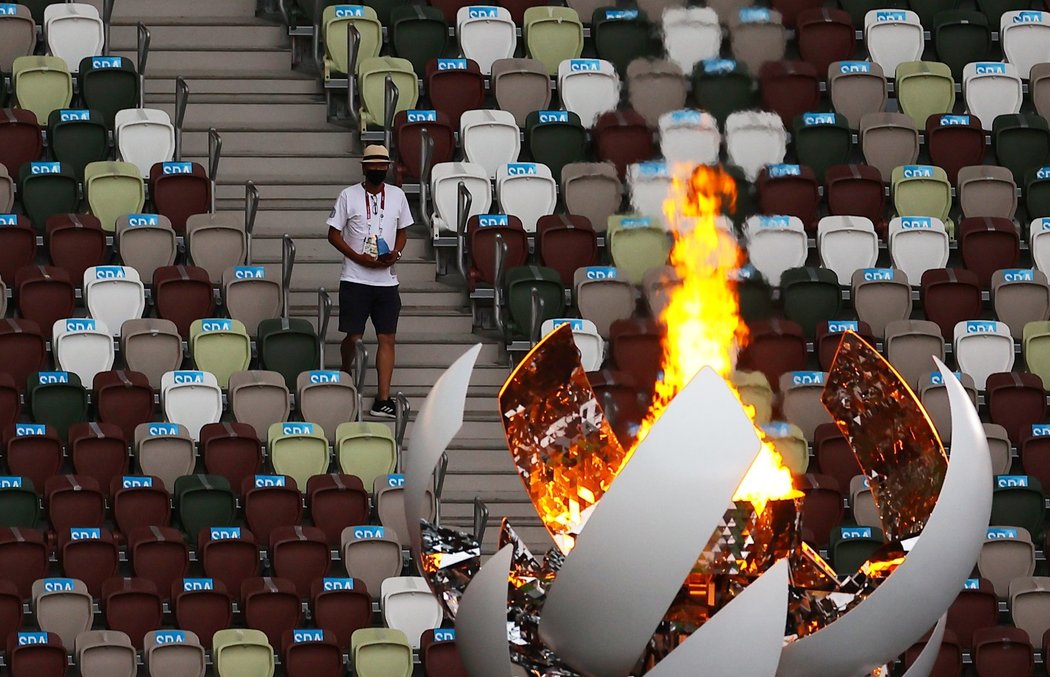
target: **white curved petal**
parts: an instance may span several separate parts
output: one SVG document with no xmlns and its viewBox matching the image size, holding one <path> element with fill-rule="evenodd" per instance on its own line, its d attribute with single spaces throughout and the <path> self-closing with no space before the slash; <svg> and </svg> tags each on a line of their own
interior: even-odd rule
<svg viewBox="0 0 1050 677">
<path fill-rule="evenodd" d="M 490 558 L 479 570 L 467 587 L 461 600 L 456 618 L 456 642 L 468 673 L 472 677 L 493 677 L 510 676 L 512 670 L 507 632 L 507 589 L 513 546 L 507 545 Z"/>
<path fill-rule="evenodd" d="M 771 677 L 775 674 L 783 645 L 788 596 L 789 570 L 788 559 L 782 559 L 772 567 L 702 626 L 646 675 L 650 677 L 697 677 L 700 673 L 697 668 L 701 665 L 703 677 Z"/>
<path fill-rule="evenodd" d="M 411 432 L 411 436 L 403 464 L 405 476 L 404 502 L 407 524 L 413 556 L 418 563 L 421 544 L 420 520 L 429 517 L 429 510 L 425 503 L 425 495 L 435 468 L 442 454 L 462 426 L 466 395 L 476 359 L 481 349 L 481 344 L 476 344 L 455 361 L 438 379 L 424 401 Z"/>
<path fill-rule="evenodd" d="M 547 596 L 539 629 L 541 637 L 563 661 L 583 674 L 604 677 L 618 677 L 629 673 L 724 514 L 735 491 L 760 450 L 756 431 L 732 391 L 717 373 L 706 367 L 675 397 L 594 510 Z"/>
<path fill-rule="evenodd" d="M 936 663 L 940 650 L 946 625 L 947 612 L 940 619 L 934 629 L 928 642 L 915 661 L 902 677 L 929 677 Z"/>
<path fill-rule="evenodd" d="M 824 629 L 784 647 L 778 677 L 855 677 L 885 663 L 904 651 L 934 624 L 954 600 L 976 561 L 983 542 L 991 508 L 993 479 L 987 443 L 978 415 L 962 386 L 944 364 L 936 360 L 948 393 L 952 417 L 952 438 L 951 457 L 939 497 L 924 529 L 904 561 L 864 602 Z"/>
</svg>

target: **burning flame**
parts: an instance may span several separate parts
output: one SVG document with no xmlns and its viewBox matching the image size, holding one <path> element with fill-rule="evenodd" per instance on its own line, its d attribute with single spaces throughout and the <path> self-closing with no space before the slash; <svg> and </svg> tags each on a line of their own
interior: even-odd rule
<svg viewBox="0 0 1050 677">
<path fill-rule="evenodd" d="M 735 207 L 736 187 L 733 178 L 719 167 L 675 167 L 671 196 L 664 203 L 665 215 L 675 234 L 675 243 L 670 256 L 676 279 L 660 319 L 667 328 L 663 343 L 663 375 L 656 385 L 654 399 L 636 437 L 635 449 L 676 394 L 705 366 L 710 366 L 727 381 L 735 366 L 737 353 L 748 341 L 747 327 L 740 315 L 739 300 L 733 278 L 744 257 L 734 236 L 718 225 L 723 205 L 728 205 L 730 212 Z M 779 454 L 756 425 L 762 444 L 761 451 L 734 496 L 734 500 L 749 501 L 760 514 L 767 501 L 801 496 L 793 487 L 791 475 Z M 754 408 L 742 403 L 750 417 L 754 420 Z"/>
</svg>

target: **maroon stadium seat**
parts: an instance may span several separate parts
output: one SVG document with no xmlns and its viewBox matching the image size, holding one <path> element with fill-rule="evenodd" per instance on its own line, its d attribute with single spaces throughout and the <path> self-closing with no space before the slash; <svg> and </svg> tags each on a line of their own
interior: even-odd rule
<svg viewBox="0 0 1050 677">
<path fill-rule="evenodd" d="M 875 347 L 876 339 L 869 324 L 863 321 L 832 321 L 818 323 L 815 340 L 815 347 L 821 370 L 826 372 L 830 370 L 832 364 L 843 335 L 843 329 L 847 327 L 871 345 Z"/>
<path fill-rule="evenodd" d="M 446 115 L 452 127 L 458 131 L 461 116 L 465 111 L 484 108 L 485 96 L 485 78 L 476 61 L 466 58 L 466 69 L 439 69 L 439 59 L 432 59 L 426 64 L 425 73 L 426 91 L 432 107 Z M 456 25 L 456 19 L 452 18 L 449 25 Z"/>
<path fill-rule="evenodd" d="M 202 566 L 205 576 L 221 581 L 227 591 L 239 595 L 243 581 L 248 578 L 259 576 L 260 570 L 260 563 L 258 546 L 254 535 L 247 528 L 239 528 L 239 533 L 235 535 L 227 533 L 221 538 L 213 538 L 213 529 L 202 529 L 197 532 L 197 554 Z"/>
<path fill-rule="evenodd" d="M 97 373 L 92 383 L 95 409 L 99 421 L 115 425 L 121 429 L 126 440 L 133 441 L 135 428 L 138 424 L 151 422 L 153 418 L 155 392 L 145 374 L 136 371 L 114 370 Z"/>
<path fill-rule="evenodd" d="M 759 89 L 763 108 L 778 113 L 786 128 L 791 128 L 795 117 L 807 112 L 817 110 L 820 103 L 819 81 L 823 78 L 824 73 L 819 73 L 813 65 L 805 61 L 767 61 L 759 68 Z"/>
<path fill-rule="evenodd" d="M 848 13 L 839 9 L 821 8 L 814 8 L 799 12 L 796 19 L 798 47 L 800 58 L 812 64 L 821 78 L 825 78 L 831 63 L 850 59 L 853 55 L 855 42 L 855 31 Z"/>
<path fill-rule="evenodd" d="M 466 225 L 466 234 L 471 262 L 468 274 L 468 286 L 472 291 L 478 284 L 493 285 L 495 281 L 495 250 L 496 234 L 501 235 L 507 247 L 505 258 L 505 269 L 526 265 L 529 254 L 528 237 L 519 218 L 513 215 L 488 214 L 490 215 L 476 215 L 469 218 Z"/>
<path fill-rule="evenodd" d="M 120 562 L 118 547 L 111 533 L 106 529 L 100 529 L 98 539 L 73 539 L 70 530 L 59 532 L 58 549 L 63 574 L 67 577 L 83 581 L 93 597 L 101 597 L 104 582 L 117 575 Z"/>
<path fill-rule="evenodd" d="M 107 628 L 127 633 L 136 649 L 142 649 L 144 634 L 161 628 L 163 621 L 163 602 L 153 582 L 143 578 L 124 578 L 114 577 L 103 583 L 101 605 Z"/>
<path fill-rule="evenodd" d="M 128 469 L 128 444 L 120 427 L 110 423 L 81 422 L 71 425 L 69 432 L 70 454 L 75 473 L 80 476 L 87 476 L 93 478 L 104 493 L 108 494 L 113 480 L 127 473 Z"/>
<path fill-rule="evenodd" d="M 922 303 L 927 319 L 937 324 L 945 338 L 952 340 L 955 325 L 960 321 L 980 319 L 982 306 L 980 282 L 976 273 L 967 269 L 932 269 L 924 272 L 921 279 Z"/>
<path fill-rule="evenodd" d="M 180 629 L 192 631 L 200 638 L 203 646 L 210 649 L 212 638 L 216 631 L 231 627 L 232 615 L 232 600 L 221 580 L 205 579 L 210 581 L 211 589 L 206 589 L 203 579 L 182 579 L 173 581 L 171 589 L 172 609 L 176 624 Z"/>
<path fill-rule="evenodd" d="M 17 388 L 22 388 L 30 375 L 44 368 L 47 358 L 46 343 L 39 324 L 32 320 L 7 318 L 0 321 L 0 371 L 10 375 Z"/>
<path fill-rule="evenodd" d="M 29 110 L 17 108 L 0 109 L 0 164 L 5 165 L 10 176 L 17 177 L 23 163 L 40 160 L 43 148 L 41 129 L 35 114 Z"/>
<path fill-rule="evenodd" d="M 609 111 L 598 116 L 592 130 L 594 150 L 598 160 L 610 162 L 615 165 L 621 180 L 625 175 L 627 165 L 652 159 L 657 153 L 657 149 L 653 146 L 652 132 L 641 115 L 632 109 L 622 111 Z"/>
<path fill-rule="evenodd" d="M 1046 417 L 1046 398 L 1042 380 L 1038 375 L 1025 372 L 1008 372 L 988 375 L 985 386 L 988 414 L 991 422 L 1001 425 L 1005 428 L 1012 442 L 1016 445 L 1030 432 L 1032 424 L 1041 423 Z"/>
<path fill-rule="evenodd" d="M 149 476 L 127 477 L 127 483 L 124 477 L 115 477 L 111 484 L 112 507 L 114 520 L 120 532 L 126 534 L 137 528 L 153 526 L 170 526 L 170 495 L 159 477 Z"/>
<path fill-rule="evenodd" d="M 64 462 L 62 442 L 53 426 L 44 425 L 43 434 L 39 434 L 41 424 L 30 426 L 22 424 L 10 424 L 3 429 L 3 445 L 8 471 L 15 475 L 29 478 L 38 489 L 44 487 L 48 479 L 56 475 L 61 469 Z"/>
<path fill-rule="evenodd" d="M 293 582 L 284 578 L 257 577 L 247 579 L 242 583 L 241 598 L 241 609 L 244 622 L 247 627 L 265 632 L 271 646 L 280 646 L 280 641 L 284 633 L 300 626 L 302 615 L 300 599 Z"/>
<path fill-rule="evenodd" d="M 14 280 L 19 313 L 24 318 L 36 322 L 46 336 L 50 336 L 53 325 L 56 320 L 72 317 L 75 303 L 74 288 L 71 277 L 65 269 L 48 266 L 26 266 L 16 272 Z"/>
<path fill-rule="evenodd" d="M 959 594 L 948 610 L 947 627 L 955 633 L 962 647 L 968 651 L 972 646 L 974 632 L 980 629 L 993 627 L 998 622 L 998 599 L 991 582 L 986 579 L 976 579 L 977 587 L 965 587 Z"/>
<path fill-rule="evenodd" d="M 261 443 L 253 427 L 249 423 L 229 422 L 221 422 L 204 425 L 200 433 L 200 453 L 207 473 L 225 477 L 234 491 L 239 491 L 246 479 L 250 479 L 258 472 L 262 462 L 262 454 Z"/>
<path fill-rule="evenodd" d="M 419 653 L 425 677 L 469 677 L 455 642 L 455 631 L 450 629 L 429 629 L 422 634 Z"/>
<path fill-rule="evenodd" d="M 926 147 L 932 163 L 944 169 L 950 182 L 955 185 L 959 171 L 963 167 L 983 164 L 985 152 L 985 132 L 979 119 L 973 115 L 938 114 L 929 116 L 926 123 Z"/>
<path fill-rule="evenodd" d="M 183 338 L 188 338 L 190 326 L 195 320 L 210 317 L 215 309 L 210 279 L 206 270 L 200 267 L 179 265 L 156 268 L 153 278 L 153 298 L 159 318 L 171 320 L 175 324 Z"/>
<path fill-rule="evenodd" d="M 962 674 L 963 664 L 962 648 L 955 634 L 949 630 L 945 630 L 939 651 L 933 669 L 929 673 L 930 677 L 957 677 Z M 929 632 L 905 652 L 904 666 L 909 668 L 926 646 L 929 640 Z"/>
<path fill-rule="evenodd" d="M 426 114 L 416 113 L 410 121 L 408 111 L 400 111 L 394 117 L 394 134 L 397 150 L 396 178 L 399 184 L 407 180 L 418 180 L 421 172 L 421 132 L 425 129 L 433 140 L 432 163 L 436 164 L 453 160 L 456 147 L 454 128 L 458 126 L 458 120 L 452 124 L 447 114 L 442 111 L 435 111 L 434 120 L 428 120 Z"/>
<path fill-rule="evenodd" d="M 771 7 L 781 13 L 784 26 L 789 28 L 793 28 L 797 26 L 798 18 L 805 12 L 820 8 L 823 3 L 819 0 L 771 0 Z"/>
<path fill-rule="evenodd" d="M 565 286 L 572 287 L 575 271 L 579 268 L 597 265 L 597 235 L 587 217 L 581 215 L 565 214 L 553 214 L 540 217 L 537 222 L 537 242 L 536 247 L 543 265 L 555 269 L 560 275 Z"/>
<path fill-rule="evenodd" d="M 57 634 L 46 632 L 32 633 L 41 637 L 44 641 L 20 641 L 20 633 L 14 633 L 7 638 L 7 667 L 12 677 L 64 677 L 67 673 L 67 651 Z"/>
<path fill-rule="evenodd" d="M 978 677 L 1025 677 L 1032 674 L 1034 667 L 1033 648 L 1030 639 L 1025 631 L 1018 628 L 1007 626 L 997 626 L 974 631 L 972 660 Z"/>
<path fill-rule="evenodd" d="M 15 223 L 0 227 L 0 278 L 9 283 L 13 282 L 17 271 L 23 267 L 33 265 L 36 257 L 36 234 L 28 217 L 21 215 L 15 215 Z"/>
<path fill-rule="evenodd" d="M 840 487 L 848 487 L 852 477 L 863 474 L 862 469 L 846 439 L 835 423 L 822 423 L 814 431 L 814 445 L 815 459 L 822 474 L 834 478 Z"/>
<path fill-rule="evenodd" d="M 49 478 L 44 485 L 44 494 L 48 510 L 49 520 L 54 531 L 60 533 L 75 527 L 102 527 L 105 519 L 105 496 L 96 480 L 90 476 L 76 475 L 59 475 Z"/>
<path fill-rule="evenodd" d="M 642 420 L 649 401 L 643 403 L 639 401 L 641 392 L 633 375 L 625 372 L 607 369 L 594 372 L 588 372 L 587 376 L 600 405 L 605 409 L 608 400 L 611 399 L 615 412 L 606 411 L 606 415 L 611 419 L 615 433 L 622 444 L 627 447 L 634 436 L 634 429 Z"/>
<path fill-rule="evenodd" d="M 0 372 L 0 430 L 5 429 L 10 425 L 17 421 L 21 412 L 20 390 L 9 373 L 5 372 Z"/>
<path fill-rule="evenodd" d="M 307 526 L 276 527 L 269 535 L 269 556 L 271 569 L 275 575 L 293 582 L 301 598 L 309 598 L 312 581 L 326 576 L 330 567 L 330 552 L 325 532 L 316 527 Z"/>
<path fill-rule="evenodd" d="M 610 325 L 610 355 L 618 370 L 628 373 L 634 378 L 641 391 L 651 394 L 662 365 L 662 354 L 661 339 L 663 332 L 659 323 L 651 319 L 620 319 Z"/>
<path fill-rule="evenodd" d="M 211 183 L 204 167 L 197 163 L 157 163 L 150 170 L 149 182 L 152 201 L 156 212 L 170 219 L 173 229 L 179 234 L 185 234 L 187 217 L 197 214 L 209 213 L 211 203 Z M 172 172 L 171 167 L 181 166 L 190 165 L 190 173 Z"/>
<path fill-rule="evenodd" d="M 1019 454 L 1022 467 L 1026 474 L 1036 477 L 1043 486 L 1050 486 L 1050 435 L 1041 427 L 1039 431 L 1030 428 L 1022 434 L 1019 447 Z"/>
<path fill-rule="evenodd" d="M 173 581 L 186 577 L 189 567 L 189 554 L 181 532 L 171 527 L 150 526 L 133 529 L 128 535 L 128 552 L 134 575 L 152 581 L 158 591 L 170 591 Z"/>
<path fill-rule="evenodd" d="M 247 477 L 242 484 L 242 505 L 247 524 L 260 542 L 269 544 L 271 532 L 280 527 L 287 527 L 299 525 L 302 519 L 302 497 L 294 478 L 285 476 L 286 486 L 255 486 L 255 477 Z"/>
<path fill-rule="evenodd" d="M 372 599 L 364 583 L 358 579 L 324 579 L 314 581 L 311 586 L 311 607 L 314 624 L 334 635 L 341 649 L 345 651 L 350 647 L 350 640 L 354 631 L 371 626 L 372 610 Z"/>
<path fill-rule="evenodd" d="M 334 473 L 312 476 L 307 482 L 307 497 L 312 520 L 315 526 L 323 531 L 330 546 L 338 546 L 341 541 L 341 533 L 346 527 L 369 523 L 369 495 L 360 478 L 353 475 Z"/>
<path fill-rule="evenodd" d="M 339 677 L 344 674 L 341 648 L 332 634 L 322 630 L 286 631 L 282 638 L 281 648 L 283 659 L 282 664 L 286 677 Z"/>
<path fill-rule="evenodd" d="M 999 217 L 970 217 L 962 220 L 958 228 L 962 258 L 966 268 L 976 273 L 982 287 L 986 288 L 990 286 L 992 274 L 996 271 L 1016 267 L 1018 263 L 1020 243 L 1017 228 L 1011 219 Z"/>
<path fill-rule="evenodd" d="M 761 371 L 774 388 L 778 387 L 781 375 L 787 372 L 801 370 L 805 368 L 807 354 L 806 341 L 801 328 L 797 323 L 781 318 L 773 318 L 769 320 L 756 321 L 750 328 L 751 342 L 740 354 L 738 368 Z"/>
<path fill-rule="evenodd" d="M 810 234 L 815 233 L 821 199 L 819 191 L 819 185 L 813 172 L 809 167 L 794 165 L 768 165 L 760 171 L 756 184 L 759 208 L 763 214 L 797 216 Z"/>
<path fill-rule="evenodd" d="M 833 165 L 825 171 L 825 181 L 828 210 L 830 215 L 862 216 L 871 220 L 880 234 L 885 238 L 887 225 L 884 215 L 885 194 L 880 171 L 873 166 L 861 164 Z"/>
<path fill-rule="evenodd" d="M 801 521 L 802 527 L 810 536 L 816 545 L 823 546 L 827 545 L 832 528 L 840 524 L 843 516 L 843 496 L 839 484 L 835 478 L 827 475 L 808 474 L 797 479 L 797 486 L 805 495 Z"/>
<path fill-rule="evenodd" d="M 106 243 L 106 235 L 98 218 L 90 214 L 57 214 L 48 218 L 46 225 L 46 241 L 51 264 L 67 271 L 74 285 L 82 285 L 84 272 L 89 267 L 103 265 L 108 262 L 111 253 Z"/>
<path fill-rule="evenodd" d="M 17 631 L 21 627 L 23 618 L 23 610 L 22 599 L 15 584 L 8 580 L 0 580 L 0 636 L 6 637 Z"/>
<path fill-rule="evenodd" d="M 48 547 L 42 534 L 35 529 L 19 528 L 0 528 L 0 571 L 3 571 L 3 579 L 14 585 L 20 598 L 24 600 L 30 597 L 33 582 L 47 576 L 49 566 L 48 559 Z"/>
</svg>

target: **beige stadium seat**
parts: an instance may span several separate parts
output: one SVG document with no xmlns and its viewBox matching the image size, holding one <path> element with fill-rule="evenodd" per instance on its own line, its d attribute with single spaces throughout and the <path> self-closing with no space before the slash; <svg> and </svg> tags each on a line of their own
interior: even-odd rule
<svg viewBox="0 0 1050 677">
<path fill-rule="evenodd" d="M 566 164 L 562 169 L 561 180 L 562 197 L 569 213 L 585 216 L 597 232 L 602 233 L 607 229 L 608 219 L 619 210 L 623 199 L 623 186 L 614 164 L 607 162 L 580 162 Z"/>
<path fill-rule="evenodd" d="M 81 633 L 75 640 L 75 651 L 80 677 L 137 677 L 137 654 L 127 633 L 111 630 L 96 630 Z"/>
<path fill-rule="evenodd" d="M 275 423 L 288 420 L 290 409 L 290 396 L 283 376 L 275 371 L 250 370 L 231 374 L 229 382 L 229 407 L 236 421 L 249 424 L 254 428 L 259 439 L 264 439 L 270 426 Z"/>
<path fill-rule="evenodd" d="M 261 266 L 236 266 L 226 269 L 222 276 L 222 286 L 224 302 L 231 318 L 241 321 L 250 336 L 256 336 L 260 322 L 269 319 L 276 319 L 280 317 L 283 301 L 281 281 L 276 277 L 277 273 L 268 273 L 265 267 Z"/>
<path fill-rule="evenodd" d="M 933 357 L 944 359 L 944 340 L 936 323 L 924 320 L 897 320 L 887 324 L 884 352 L 888 360 L 912 388 L 916 387 L 921 377 L 934 369 Z"/>
<path fill-rule="evenodd" d="M 247 244 L 243 217 L 235 212 L 222 212 L 213 214 L 196 214 L 187 218 L 186 226 L 188 255 L 194 265 L 205 269 L 213 283 L 221 282 L 225 270 L 230 267 L 242 265 L 245 259 Z"/>
<path fill-rule="evenodd" d="M 1008 474 L 1012 465 L 1011 448 L 1011 442 L 1005 428 L 999 424 L 983 423 L 986 439 L 988 443 L 992 464 L 993 475 Z"/>
<path fill-rule="evenodd" d="M 888 113 L 869 113 L 862 116 L 860 123 L 860 140 L 862 152 L 866 163 L 875 167 L 880 171 L 884 182 L 890 182 L 894 168 L 904 165 L 915 164 L 918 158 L 919 146 L 919 135 L 918 128 L 910 117 L 902 113 L 886 112 Z"/>
<path fill-rule="evenodd" d="M 19 4 L 14 6 L 14 13 L 4 15 L 0 21 L 0 71 L 11 73 L 13 66 L 14 60 L 19 57 L 32 55 L 36 46 L 37 28 L 31 12 L 28 7 Z"/>
<path fill-rule="evenodd" d="M 1009 585 L 1009 605 L 1014 625 L 1028 633 L 1030 637 L 1042 637 L 1050 628 L 1050 577 L 1026 577 L 1014 579 Z"/>
<path fill-rule="evenodd" d="M 958 172 L 957 187 L 959 204 L 962 210 L 964 218 L 977 217 L 1001 217 L 1013 220 L 1017 207 L 1017 188 L 1012 172 L 1005 167 L 988 165 L 961 167 Z"/>
<path fill-rule="evenodd" d="M 850 503 L 855 521 L 858 525 L 882 528 L 881 518 L 875 502 L 874 497 L 865 477 L 860 475 L 852 478 L 850 484 Z"/>
<path fill-rule="evenodd" d="M 823 372 L 805 372 L 795 371 L 782 374 L 779 381 L 779 388 L 782 397 L 781 408 L 786 419 L 800 428 L 807 441 L 813 442 L 815 429 L 821 424 L 835 422 L 821 401 L 827 374 Z"/>
<path fill-rule="evenodd" d="M 410 542 L 404 504 L 404 476 L 396 474 L 376 477 L 373 484 L 373 504 L 381 524 L 387 528 L 389 534 L 393 536 L 404 546 L 408 546 Z M 423 498 L 429 510 L 422 518 L 432 521 L 436 512 L 436 499 L 432 489 L 429 485 Z"/>
<path fill-rule="evenodd" d="M 196 634 L 191 631 L 182 630 L 170 631 L 160 630 L 147 633 L 144 639 L 145 654 L 144 659 L 150 677 L 204 677 L 206 672 L 205 651 Z"/>
<path fill-rule="evenodd" d="M 527 58 L 506 58 L 495 61 L 492 66 L 491 85 L 497 105 L 500 109 L 512 113 L 518 126 L 524 128 L 528 114 L 534 111 L 548 109 L 551 99 L 551 87 L 547 70 L 543 63 L 535 59 Z"/>
<path fill-rule="evenodd" d="M 194 441 L 186 427 L 175 423 L 141 423 L 135 428 L 133 448 L 138 465 L 144 474 L 160 477 L 166 487 L 174 487 L 176 479 L 182 476 L 192 474 L 196 463 Z"/>
<path fill-rule="evenodd" d="M 137 371 L 145 374 L 155 389 L 160 387 L 163 374 L 180 368 L 183 360 L 183 349 L 181 337 L 175 324 L 169 320 L 148 318 L 127 320 L 121 327 L 121 353 L 129 370 Z"/>
<path fill-rule="evenodd" d="M 687 95 L 686 79 L 680 67 L 671 60 L 636 59 L 629 64 L 626 72 L 628 99 L 631 107 L 643 117 L 650 128 L 656 128 L 663 114 L 683 108 L 685 104 Z"/>
<path fill-rule="evenodd" d="M 168 217 L 156 214 L 140 214 L 136 215 L 122 215 L 115 220 L 116 246 L 123 264 L 135 268 L 143 280 L 152 280 L 154 272 L 159 268 L 174 264 L 178 251 L 176 234 Z"/>
<path fill-rule="evenodd" d="M 362 580 L 374 598 L 379 598 L 383 580 L 401 574 L 403 563 L 400 544 L 396 537 L 380 526 L 351 526 L 344 529 L 341 535 L 341 551 L 347 572 L 351 577 Z"/>
<path fill-rule="evenodd" d="M 73 647 L 78 635 L 91 629 L 93 621 L 92 597 L 85 583 L 75 579 L 52 578 L 38 580 L 33 583 L 31 603 L 38 627 L 42 630 L 57 635 L 65 647 Z"/>
<path fill-rule="evenodd" d="M 917 393 L 921 401 L 936 429 L 938 434 L 942 441 L 946 445 L 951 443 L 951 412 L 946 389 L 943 378 L 940 374 L 932 371 L 922 375 L 919 380 Z M 958 377 L 975 407 L 977 407 L 977 389 L 974 383 L 974 379 L 969 374 L 961 373 Z"/>
<path fill-rule="evenodd" d="M 335 444 L 338 427 L 341 423 L 358 420 L 361 412 L 361 401 L 350 374 L 340 371 L 309 371 L 300 373 L 297 379 L 297 406 L 304 420 L 319 424 L 326 432 L 329 442 Z"/>
<path fill-rule="evenodd" d="M 1010 328 L 1011 335 L 1016 339 L 1022 339 L 1025 323 L 1050 320 L 1050 284 L 1045 273 L 1036 269 L 997 270 L 991 277 L 991 294 L 996 317 Z"/>
<path fill-rule="evenodd" d="M 912 294 L 908 278 L 902 271 L 895 269 L 863 269 L 854 272 L 851 284 L 851 297 L 859 320 L 868 323 L 874 336 L 885 337 L 887 325 L 893 321 L 909 319 L 912 311 Z"/>
<path fill-rule="evenodd" d="M 829 64 L 828 75 L 829 94 L 833 108 L 838 113 L 846 117 L 851 128 L 859 129 L 864 115 L 871 113 L 881 113 L 885 109 L 887 97 L 887 80 L 882 68 L 879 64 L 872 62 L 840 62 Z"/>
<path fill-rule="evenodd" d="M 1000 599 L 1007 599 L 1010 595 L 1011 582 L 1017 578 L 1033 576 L 1035 568 L 1035 548 L 1030 533 L 1022 527 L 1004 526 L 989 526 L 977 563 L 978 574 L 992 583 L 996 593 Z"/>
<path fill-rule="evenodd" d="M 574 283 L 576 303 L 582 317 L 594 322 L 596 329 L 603 337 L 608 338 L 611 325 L 617 320 L 631 318 L 636 305 L 634 288 L 627 280 L 619 278 L 619 271 L 611 267 L 590 267 L 577 270 L 574 275 Z"/>
</svg>

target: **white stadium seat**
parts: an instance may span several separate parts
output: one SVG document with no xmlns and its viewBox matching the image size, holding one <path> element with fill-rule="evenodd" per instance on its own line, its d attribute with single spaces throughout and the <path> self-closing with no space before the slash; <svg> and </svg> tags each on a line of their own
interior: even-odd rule
<svg viewBox="0 0 1050 677">
<path fill-rule="evenodd" d="M 509 11 L 505 7 L 476 5 L 459 8 L 457 15 L 457 38 L 464 57 L 474 60 L 478 65 L 482 73 L 489 75 L 493 62 L 500 59 L 513 57 L 516 46 L 516 27 Z"/>
<path fill-rule="evenodd" d="M 510 163 L 499 167 L 496 176 L 496 190 L 499 203 L 503 212 L 517 216 L 527 232 L 535 232 L 538 219 L 543 216 L 553 214 L 557 203 L 557 184 L 548 166 L 538 163 Z"/>
<path fill-rule="evenodd" d="M 431 175 L 431 193 L 434 207 L 433 224 L 435 237 L 456 233 L 456 224 L 458 204 L 458 184 L 463 181 L 472 198 L 468 216 L 488 213 L 492 202 L 492 189 L 488 174 L 483 166 L 472 162 L 448 162 L 435 165 Z"/>
<path fill-rule="evenodd" d="M 1010 63 L 990 62 L 969 63 L 964 67 L 963 82 L 963 90 L 968 111 L 980 119 L 985 130 L 991 130 L 994 119 L 999 115 L 1018 113 L 1023 99 L 1022 82 L 1016 65 Z"/>
<path fill-rule="evenodd" d="M 564 324 L 569 324 L 573 334 L 573 338 L 580 355 L 585 371 L 596 371 L 600 369 L 605 357 L 605 344 L 594 323 L 586 319 L 566 318 L 546 319 L 541 328 L 541 334 L 545 336 Z"/>
<path fill-rule="evenodd" d="M 898 216 L 891 220 L 888 231 L 888 244 L 894 267 L 904 272 L 913 286 L 918 286 L 924 271 L 946 267 L 949 255 L 949 238 L 944 223 L 936 217 L 920 216 Z"/>
<path fill-rule="evenodd" d="M 154 163 L 173 161 L 175 144 L 175 131 L 168 114 L 162 110 L 141 108 L 119 110 L 115 117 L 115 137 L 119 159 L 138 166 L 143 177 L 147 177 Z"/>
<path fill-rule="evenodd" d="M 683 109 L 663 114 L 659 120 L 660 151 L 668 163 L 692 163 L 710 165 L 717 164 L 721 147 L 722 137 L 714 117 L 708 113 L 693 109 Z"/>
<path fill-rule="evenodd" d="M 489 178 L 494 178 L 499 167 L 517 161 L 520 150 L 520 131 L 512 113 L 508 111 L 496 110 L 469 110 L 462 114 L 460 124 L 462 145 L 467 161 L 483 166 Z"/>
<path fill-rule="evenodd" d="M 81 60 L 87 57 L 100 55 L 103 51 L 105 36 L 104 24 L 97 9 L 92 5 L 84 3 L 66 3 L 47 5 L 44 14 L 44 30 L 50 54 L 66 61 L 70 72 L 78 73 Z"/>
<path fill-rule="evenodd" d="M 162 378 L 161 389 L 161 404 L 166 420 L 184 426 L 194 440 L 199 440 L 201 428 L 206 424 L 219 422 L 223 413 L 222 392 L 215 376 L 209 372 L 199 371 L 175 371 L 165 373 Z"/>
<path fill-rule="evenodd" d="M 787 133 L 778 114 L 770 112 L 761 112 L 739 111 L 728 116 L 725 126 L 725 135 L 727 152 L 730 163 L 742 167 L 749 182 L 755 182 L 763 165 L 783 163 L 787 148 Z"/>
<path fill-rule="evenodd" d="M 881 66 L 889 80 L 895 76 L 897 66 L 902 63 L 921 60 L 924 49 L 924 29 L 917 14 L 909 10 L 897 9 L 877 9 L 866 12 L 864 23 L 864 38 L 870 59 Z"/>
<path fill-rule="evenodd" d="M 632 164 L 628 166 L 627 173 L 628 190 L 632 207 L 638 213 L 648 217 L 664 220 L 663 206 L 669 195 L 673 182 L 670 170 L 666 163 L 658 161 Z"/>
<path fill-rule="evenodd" d="M 822 266 L 835 272 L 841 286 L 849 286 L 854 270 L 874 267 L 878 257 L 878 238 L 871 220 L 865 217 L 853 216 L 828 216 L 819 220 L 817 230 L 817 243 L 821 258 Z"/>
<path fill-rule="evenodd" d="M 954 354 L 958 369 L 972 376 L 978 390 L 984 390 L 987 377 L 994 373 L 1011 371 L 1014 363 L 1014 343 L 1009 328 L 1005 323 L 996 321 L 961 321 L 954 326 Z"/>
<path fill-rule="evenodd" d="M 142 317 L 145 307 L 145 297 L 143 284 L 136 269 L 128 266 L 97 266 L 86 269 L 84 276 L 84 292 L 85 304 L 91 317 L 99 319 L 116 336 L 120 335 L 121 327 L 125 321 Z"/>
<path fill-rule="evenodd" d="M 804 266 L 808 254 L 807 245 L 807 237 L 802 222 L 798 217 L 781 215 L 775 216 L 755 215 L 748 218 L 744 225 L 748 240 L 747 250 L 751 264 L 761 273 L 772 286 L 779 286 L 781 277 L 787 269 Z"/>
<path fill-rule="evenodd" d="M 1032 220 L 1029 229 L 1029 244 L 1033 262 L 1036 268 L 1050 275 L 1050 236 L 1050 217 L 1041 217 Z"/>
<path fill-rule="evenodd" d="M 418 649 L 420 644 L 420 636 L 427 630 L 439 627 L 443 617 L 442 607 L 423 577 L 397 576 L 383 580 L 381 590 L 381 605 L 385 627 L 402 630 L 408 638 L 413 649 Z"/>
<path fill-rule="evenodd" d="M 563 106 L 567 110 L 576 113 L 585 127 L 592 127 L 598 116 L 606 111 L 615 110 L 619 102 L 621 84 L 614 67 L 610 62 L 599 59 L 568 59 L 559 63 L 557 84 Z"/>
<path fill-rule="evenodd" d="M 684 73 L 691 73 L 697 62 L 719 57 L 723 33 L 716 10 L 706 7 L 669 7 L 664 12 L 662 19 L 662 31 L 664 47 L 669 59 L 677 64 Z"/>
<path fill-rule="evenodd" d="M 1024 10 L 1003 12 L 1000 22 L 1000 40 L 1006 60 L 1015 65 L 1021 77 L 1028 80 L 1032 66 L 1042 63 L 1050 62 L 1050 12 Z"/>
<path fill-rule="evenodd" d="M 58 368 L 63 371 L 75 372 L 85 386 L 90 388 L 96 374 L 112 369 L 114 362 L 114 341 L 109 329 L 101 321 L 90 318 L 70 318 L 57 320 L 53 326 L 53 350 Z"/>
</svg>

